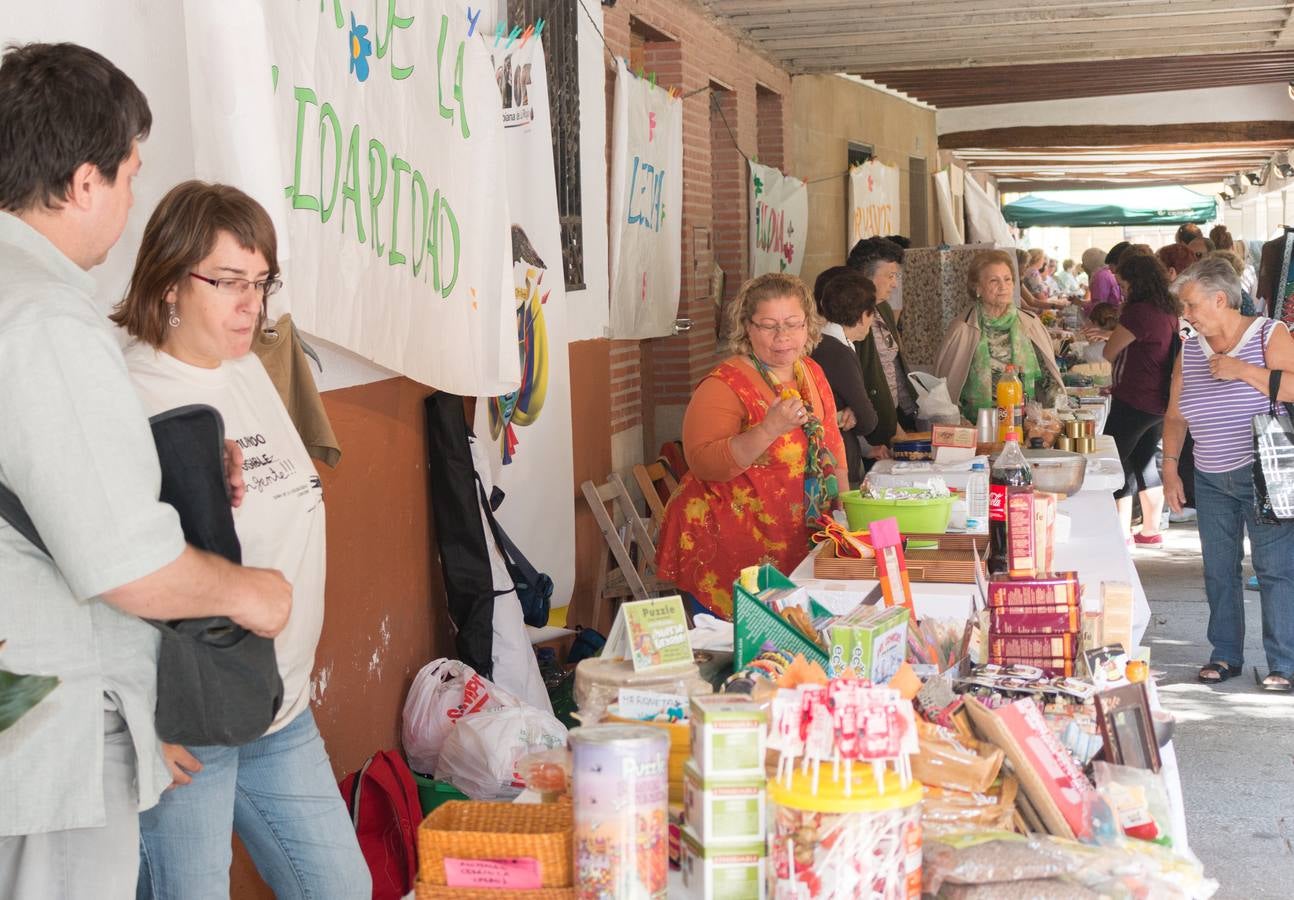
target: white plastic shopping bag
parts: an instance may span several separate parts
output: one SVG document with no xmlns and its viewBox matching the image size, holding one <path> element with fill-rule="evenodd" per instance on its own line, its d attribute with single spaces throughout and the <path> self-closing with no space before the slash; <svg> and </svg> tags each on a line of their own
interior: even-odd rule
<svg viewBox="0 0 1294 900">
<path fill-rule="evenodd" d="M 951 399 L 945 379 L 921 372 L 910 372 L 908 377 L 917 394 L 918 416 L 932 423 L 961 422 L 961 411 Z"/>
<path fill-rule="evenodd" d="M 435 771 L 439 754 L 446 738 L 456 723 L 467 716 L 489 710 L 522 705 L 522 701 L 483 677 L 462 661 L 443 658 L 430 662 L 420 670 L 410 688 L 403 711 L 402 740 L 409 765 L 416 772 L 429 775 Z"/>
<path fill-rule="evenodd" d="M 553 715 L 525 705 L 476 713 L 460 720 L 445 739 L 434 774 L 435 779 L 448 782 L 474 800 L 503 800 L 515 798 L 525 786 L 516 768 L 517 762 L 526 754 L 565 746 L 568 731 Z"/>
</svg>

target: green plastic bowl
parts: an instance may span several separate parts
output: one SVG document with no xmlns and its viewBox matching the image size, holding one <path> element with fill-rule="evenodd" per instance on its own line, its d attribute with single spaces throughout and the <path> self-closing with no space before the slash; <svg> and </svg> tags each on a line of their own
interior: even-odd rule
<svg viewBox="0 0 1294 900">
<path fill-rule="evenodd" d="M 884 500 L 863 498 L 856 489 L 842 494 L 842 501 L 850 529 L 854 531 L 867 530 L 872 522 L 889 518 L 896 518 L 900 532 L 904 534 L 940 534 L 946 531 L 951 514 L 952 497 L 923 500 Z"/>
</svg>

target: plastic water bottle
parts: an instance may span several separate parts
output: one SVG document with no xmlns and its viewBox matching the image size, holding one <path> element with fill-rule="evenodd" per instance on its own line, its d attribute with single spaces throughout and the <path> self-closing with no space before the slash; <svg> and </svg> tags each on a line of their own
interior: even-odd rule
<svg viewBox="0 0 1294 900">
<path fill-rule="evenodd" d="M 987 530 L 989 511 L 989 475 L 984 463 L 978 461 L 972 465 L 965 493 L 967 508 L 966 529 L 969 533 Z"/>
</svg>

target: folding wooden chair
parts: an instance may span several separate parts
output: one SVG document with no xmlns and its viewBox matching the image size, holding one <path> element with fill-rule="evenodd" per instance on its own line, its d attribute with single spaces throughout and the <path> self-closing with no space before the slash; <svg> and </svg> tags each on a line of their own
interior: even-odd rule
<svg viewBox="0 0 1294 900">
<path fill-rule="evenodd" d="M 620 476 L 612 472 L 605 484 L 596 486 L 592 480 L 582 483 L 582 490 L 604 538 L 595 589 L 589 597 L 574 597 L 568 621 L 594 628 L 604 634 L 609 632 L 620 602 L 626 599 L 644 600 L 669 588 L 655 578 L 655 547 L 646 524 L 639 514 Z"/>
<path fill-rule="evenodd" d="M 648 465 L 638 464 L 634 465 L 632 471 L 636 482 L 646 501 L 652 522 L 652 534 L 657 537 L 664 520 L 665 504 L 678 486 L 678 482 L 662 462 L 658 461 Z"/>
</svg>

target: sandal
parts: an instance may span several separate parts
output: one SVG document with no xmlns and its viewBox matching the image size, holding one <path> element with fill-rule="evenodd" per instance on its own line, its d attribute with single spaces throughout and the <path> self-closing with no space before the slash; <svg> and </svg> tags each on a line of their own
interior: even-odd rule
<svg viewBox="0 0 1294 900">
<path fill-rule="evenodd" d="M 1277 671 L 1272 671 L 1261 681 L 1261 686 L 1263 690 L 1271 692 L 1289 693 L 1294 687 L 1294 685 L 1289 674 Z"/>
<path fill-rule="evenodd" d="M 1234 667 L 1227 663 L 1215 661 L 1204 666 L 1199 670 L 1198 677 L 1199 681 L 1206 684 L 1219 684 L 1242 673 L 1242 667 Z"/>
</svg>

